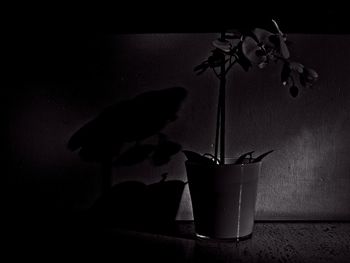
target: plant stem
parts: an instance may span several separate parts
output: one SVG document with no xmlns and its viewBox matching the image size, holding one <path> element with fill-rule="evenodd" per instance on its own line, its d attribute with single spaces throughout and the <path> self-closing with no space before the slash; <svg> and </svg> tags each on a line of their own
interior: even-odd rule
<svg viewBox="0 0 350 263">
<path fill-rule="evenodd" d="M 219 99 L 220 119 L 220 160 L 221 164 L 225 164 L 225 111 L 226 105 L 225 107 L 226 87 L 226 63 L 225 59 L 224 59 L 221 64 L 220 69 L 220 82 Z M 221 40 L 223 41 L 227 40 L 225 38 L 225 32 L 221 32 Z"/>
<path fill-rule="evenodd" d="M 224 62 L 221 66 L 220 83 L 220 92 L 219 96 L 220 100 L 219 99 L 220 109 L 220 160 L 222 164 L 225 164 L 225 108 L 226 108 L 225 104 L 226 82 L 225 68 L 225 64 Z"/>
<path fill-rule="evenodd" d="M 232 62 L 230 61 L 229 65 L 226 70 L 225 74 L 229 73 L 228 72 L 231 68 L 237 61 L 236 57 L 235 60 Z"/>
<path fill-rule="evenodd" d="M 226 75 L 226 62 L 227 62 L 224 58 L 220 66 L 220 74 L 216 74 L 216 73 L 215 69 L 214 71 L 220 82 L 219 91 L 218 101 L 217 114 L 216 128 L 215 143 L 215 151 L 214 155 L 215 159 L 220 161 L 221 165 L 225 163 L 225 97 Z M 226 40 L 225 33 L 226 32 L 222 32 L 220 38 L 221 42 Z M 219 159 L 218 157 L 219 146 L 220 146 L 220 150 Z"/>
<path fill-rule="evenodd" d="M 218 103 L 217 106 L 217 114 L 216 125 L 215 142 L 215 151 L 214 155 L 216 160 L 218 160 L 218 156 L 219 140 L 220 126 L 221 108 L 221 94 L 219 89 Z"/>
</svg>

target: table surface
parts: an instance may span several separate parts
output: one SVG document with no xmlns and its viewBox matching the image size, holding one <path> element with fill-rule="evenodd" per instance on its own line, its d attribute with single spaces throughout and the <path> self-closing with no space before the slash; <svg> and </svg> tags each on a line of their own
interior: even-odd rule
<svg viewBox="0 0 350 263">
<path fill-rule="evenodd" d="M 28 254 L 36 258 L 40 257 L 45 261 L 53 259 L 77 260 L 82 261 L 94 258 L 96 262 L 110 261 L 117 262 L 230 262 L 305 262 L 309 263 L 318 262 L 350 262 L 350 222 L 255 222 L 252 238 L 244 241 L 234 242 L 207 240 L 200 240 L 195 237 L 194 226 L 192 221 L 176 222 L 171 231 L 147 231 L 135 230 L 112 227 L 104 227 L 93 230 L 86 225 L 74 234 L 69 234 L 73 231 L 60 231 L 60 235 L 50 233 L 50 228 L 45 229 L 45 234 L 40 236 L 41 242 L 37 243 L 38 237 L 33 230 L 31 235 L 24 235 L 19 239 L 13 238 L 15 246 L 12 255 L 19 255 L 28 259 Z M 23 247 L 27 248 L 25 254 Z"/>
<path fill-rule="evenodd" d="M 179 222 L 176 226 L 176 230 L 171 233 L 150 233 L 137 231 L 118 229 L 114 229 L 109 232 L 115 245 L 111 247 L 111 253 L 120 259 L 122 258 L 127 262 L 132 262 L 140 260 L 163 262 L 310 262 L 350 262 L 350 223 L 292 222 L 283 222 L 255 223 L 254 230 L 252 238 L 244 241 L 236 242 L 228 242 L 196 239 L 194 233 L 194 226 L 193 222 Z"/>
</svg>

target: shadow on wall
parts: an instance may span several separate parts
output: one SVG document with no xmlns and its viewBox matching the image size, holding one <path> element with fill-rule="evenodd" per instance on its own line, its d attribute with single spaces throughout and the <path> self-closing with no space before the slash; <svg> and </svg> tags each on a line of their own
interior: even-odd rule
<svg viewBox="0 0 350 263">
<path fill-rule="evenodd" d="M 98 199 L 89 211 L 89 217 L 94 224 L 109 227 L 120 227 L 124 228 L 155 232 L 162 232 L 175 230 L 176 225 L 174 224 L 184 188 L 186 183 L 180 180 L 166 180 L 166 174 L 163 174 L 163 179 L 159 182 L 147 185 L 141 182 L 135 181 L 127 181 L 115 185 Z"/>
<path fill-rule="evenodd" d="M 72 151 L 78 151 L 82 160 L 89 162 L 96 162 L 101 164 L 102 193 L 87 214 L 92 217 L 94 223 L 105 225 L 113 225 L 139 227 L 146 228 L 152 226 L 168 225 L 175 220 L 185 183 L 179 180 L 172 180 L 166 181 L 166 173 L 160 182 L 149 185 L 135 181 L 129 181 L 112 186 L 112 171 L 114 166 L 132 166 L 147 160 L 157 167 L 169 163 L 171 156 L 181 151 L 181 145 L 168 139 L 166 135 L 160 132 L 170 123 L 176 120 L 178 111 L 187 94 L 186 89 L 179 87 L 173 87 L 167 89 L 145 92 L 129 100 L 123 101 L 107 108 L 94 119 L 83 126 L 69 139 L 68 148 Z"/>
</svg>

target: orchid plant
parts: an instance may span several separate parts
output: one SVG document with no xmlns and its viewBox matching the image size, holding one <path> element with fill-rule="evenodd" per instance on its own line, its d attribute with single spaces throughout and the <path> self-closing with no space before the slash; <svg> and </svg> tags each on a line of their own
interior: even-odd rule
<svg viewBox="0 0 350 263">
<path fill-rule="evenodd" d="M 224 164 L 225 156 L 225 107 L 226 77 L 231 68 L 238 63 L 246 72 L 252 67 L 264 68 L 272 62 L 276 63 L 279 61 L 283 63 L 281 71 L 281 81 L 283 85 L 289 87 L 289 92 L 292 97 L 298 96 L 300 87 L 311 87 L 318 77 L 317 71 L 307 67 L 300 63 L 290 60 L 290 53 L 288 48 L 289 42 L 286 35 L 280 29 L 276 21 L 272 20 L 274 26 L 275 32 L 271 32 L 261 28 L 257 28 L 251 31 L 242 31 L 234 30 L 222 32 L 219 39 L 213 41 L 214 48 L 208 58 L 193 69 L 199 75 L 203 73 L 208 69 L 212 69 L 220 82 L 219 89 L 215 144 L 215 151 L 214 155 L 208 154 L 202 156 L 190 151 L 184 151 L 186 157 L 190 160 L 220 164 Z M 236 162 L 238 164 L 246 162 L 255 162 L 259 161 L 273 151 L 269 151 L 255 158 L 252 157 L 253 152 L 246 153 L 239 157 Z"/>
</svg>

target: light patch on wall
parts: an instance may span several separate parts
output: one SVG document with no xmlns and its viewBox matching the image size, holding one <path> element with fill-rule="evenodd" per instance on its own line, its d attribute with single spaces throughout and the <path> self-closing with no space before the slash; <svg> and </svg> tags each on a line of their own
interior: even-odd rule
<svg viewBox="0 0 350 263">
<path fill-rule="evenodd" d="M 343 145 L 341 129 L 346 118 L 345 112 L 332 124 L 324 122 L 318 127 L 303 127 L 300 132 L 286 141 L 282 148 L 277 151 L 279 158 L 268 160 L 265 165 L 264 174 L 261 178 L 257 209 L 259 219 L 264 219 L 263 213 L 268 213 L 270 218 L 281 219 L 313 219 L 332 218 L 343 218 L 348 212 L 348 207 L 347 203 L 350 198 L 349 190 L 350 182 L 349 178 L 340 178 L 344 172 L 339 165 L 339 159 L 343 159 L 347 156 L 339 156 L 339 150 Z"/>
</svg>

